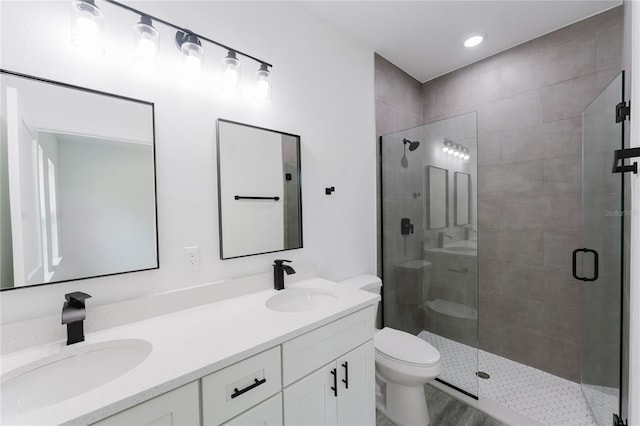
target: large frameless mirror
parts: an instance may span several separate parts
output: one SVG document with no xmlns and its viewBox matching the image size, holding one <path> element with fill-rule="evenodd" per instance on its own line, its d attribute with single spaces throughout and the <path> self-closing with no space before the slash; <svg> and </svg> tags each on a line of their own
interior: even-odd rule
<svg viewBox="0 0 640 426">
<path fill-rule="evenodd" d="M 0 71 L 1 107 L 0 160 L 0 283 L 3 290 L 158 268 L 154 143 L 154 104 L 6 71 Z"/>
<path fill-rule="evenodd" d="M 227 259 L 300 248 L 302 247 L 302 232 L 300 170 L 300 136 L 224 120 L 218 119 L 218 167 L 220 243 L 220 259 Z"/>
</svg>

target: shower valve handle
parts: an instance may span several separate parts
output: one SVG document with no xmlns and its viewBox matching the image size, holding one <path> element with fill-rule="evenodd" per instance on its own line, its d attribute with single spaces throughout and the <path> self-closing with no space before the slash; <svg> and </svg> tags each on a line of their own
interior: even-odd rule
<svg viewBox="0 0 640 426">
<path fill-rule="evenodd" d="M 414 225 L 411 223 L 410 218 L 402 218 L 401 221 L 401 235 L 406 235 L 410 233 L 413 234 L 414 232 Z"/>
</svg>

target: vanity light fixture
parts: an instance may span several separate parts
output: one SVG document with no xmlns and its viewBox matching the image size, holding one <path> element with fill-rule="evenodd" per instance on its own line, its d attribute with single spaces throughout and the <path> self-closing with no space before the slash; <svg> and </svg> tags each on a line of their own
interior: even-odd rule
<svg viewBox="0 0 640 426">
<path fill-rule="evenodd" d="M 157 60 L 157 53 L 159 49 L 159 33 L 153 26 L 151 18 L 145 15 L 142 15 L 139 22 L 134 25 L 135 51 L 134 61 L 143 66 L 151 68 L 159 68 L 159 63 Z"/>
<path fill-rule="evenodd" d="M 101 26 L 103 15 L 99 8 L 95 5 L 95 0 L 74 0 L 72 3 L 71 29 L 72 35 L 71 40 L 73 45 L 87 53 L 104 54 L 105 50 L 102 40 L 101 30 Z"/>
<path fill-rule="evenodd" d="M 223 78 L 225 87 L 239 89 L 241 63 L 237 57 L 242 56 L 259 64 L 259 68 L 255 75 L 255 97 L 259 99 L 269 99 L 271 95 L 271 72 L 272 64 L 180 26 L 127 5 L 115 0 L 100 0 L 104 3 L 121 8 L 138 16 L 140 20 L 134 27 L 135 54 L 134 59 L 137 63 L 159 67 L 158 57 L 160 33 L 152 23 L 160 23 L 177 31 L 175 38 L 178 48 L 184 56 L 184 75 L 190 78 L 200 77 L 204 53 L 202 43 L 206 41 L 227 51 L 227 55 L 224 60 Z M 72 43 L 76 46 L 101 53 L 106 52 L 102 43 L 101 26 L 103 13 L 96 5 L 96 0 L 72 0 Z"/>
<path fill-rule="evenodd" d="M 183 58 L 184 68 L 184 75 L 189 79 L 194 79 L 199 77 L 204 56 L 204 52 L 200 40 L 194 33 L 179 31 L 176 34 L 176 44 L 184 56 Z"/>
<path fill-rule="evenodd" d="M 485 37 L 483 34 L 474 34 L 470 36 L 464 41 L 464 46 L 470 48 L 478 45 L 484 41 Z"/>
<path fill-rule="evenodd" d="M 228 91 L 232 91 L 238 89 L 238 84 L 240 73 L 240 66 L 238 58 L 237 60 L 236 52 L 232 50 L 229 50 L 226 57 L 223 60 L 223 85 L 224 89 Z"/>
</svg>

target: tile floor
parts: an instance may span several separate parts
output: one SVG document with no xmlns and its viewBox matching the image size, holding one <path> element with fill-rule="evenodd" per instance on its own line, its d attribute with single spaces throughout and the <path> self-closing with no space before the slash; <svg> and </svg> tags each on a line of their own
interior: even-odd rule
<svg viewBox="0 0 640 426">
<path fill-rule="evenodd" d="M 425 391 L 431 419 L 430 426 L 506 426 L 482 412 L 473 408 L 453 397 L 428 385 L 425 385 Z M 376 426 L 398 426 L 387 418 L 382 413 L 377 412 Z"/>
<path fill-rule="evenodd" d="M 419 336 L 437 348 L 442 355 L 444 371 L 440 378 L 481 397 L 489 398 L 505 406 L 545 425 L 572 426 L 597 426 L 578 384 L 523 364 L 444 338 L 423 330 Z M 603 402 L 600 417 L 609 419 L 605 424 L 611 424 L 611 413 L 607 413 L 606 406 L 611 406 L 601 398 Z M 490 374 L 490 379 L 477 379 L 475 374 L 477 364 L 480 371 Z"/>
</svg>

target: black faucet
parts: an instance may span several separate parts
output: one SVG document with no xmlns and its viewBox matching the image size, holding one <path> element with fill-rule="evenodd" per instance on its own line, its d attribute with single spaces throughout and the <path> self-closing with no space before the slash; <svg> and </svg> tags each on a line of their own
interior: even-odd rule
<svg viewBox="0 0 640 426">
<path fill-rule="evenodd" d="M 284 290 L 284 273 L 286 272 L 287 275 L 294 274 L 295 270 L 291 267 L 283 264 L 284 262 L 291 263 L 291 260 L 276 259 L 273 264 L 274 270 L 274 290 Z"/>
<path fill-rule="evenodd" d="M 62 311 L 62 324 L 67 324 L 67 345 L 69 345 L 84 341 L 83 321 L 86 317 L 85 304 L 85 300 L 91 297 L 91 295 L 81 292 L 73 292 L 65 295 L 66 302 L 64 303 Z"/>
</svg>

